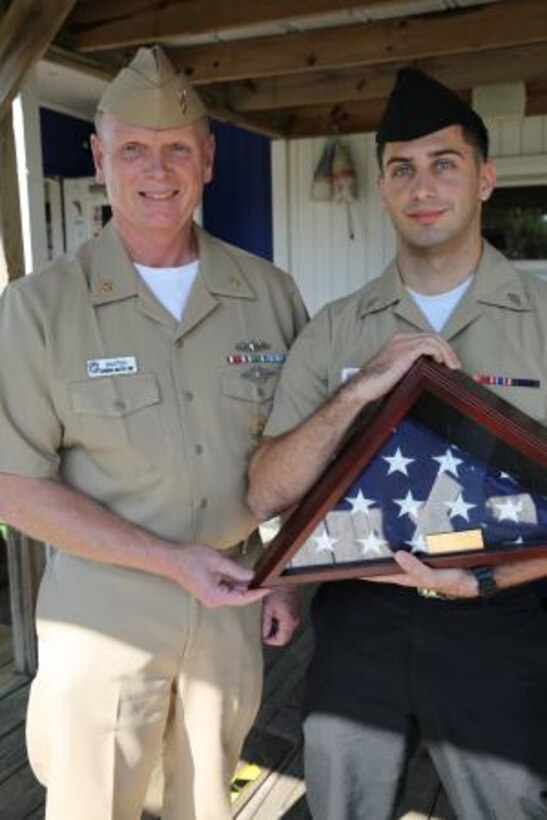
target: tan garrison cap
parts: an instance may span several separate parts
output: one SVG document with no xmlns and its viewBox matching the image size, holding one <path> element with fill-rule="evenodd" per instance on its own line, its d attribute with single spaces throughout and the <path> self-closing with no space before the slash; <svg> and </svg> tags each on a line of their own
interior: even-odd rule
<svg viewBox="0 0 547 820">
<path fill-rule="evenodd" d="M 179 74 L 160 47 L 155 46 L 151 48 L 140 48 L 130 64 L 121 70 L 107 87 L 98 105 L 98 111 L 111 113 L 117 118 L 130 124 L 153 129 L 165 129 L 186 125 L 206 115 L 206 110 L 199 96 L 183 74 Z"/>
</svg>

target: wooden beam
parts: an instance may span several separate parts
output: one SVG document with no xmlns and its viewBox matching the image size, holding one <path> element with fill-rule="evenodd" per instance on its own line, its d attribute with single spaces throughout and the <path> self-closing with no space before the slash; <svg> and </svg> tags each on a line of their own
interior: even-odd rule
<svg viewBox="0 0 547 820">
<path fill-rule="evenodd" d="M 356 133 L 365 133 L 375 131 L 379 122 L 385 103 L 383 99 L 364 102 L 355 102 L 333 106 L 317 105 L 283 112 L 286 128 L 287 138 L 294 138 L 324 136 L 329 136 L 335 133 L 345 134 Z"/>
<path fill-rule="evenodd" d="M 52 63 L 90 75 L 109 82 L 119 70 L 119 66 L 101 61 L 55 46 L 50 46 L 44 54 L 44 59 Z"/>
<path fill-rule="evenodd" d="M 338 72 L 324 72 L 308 75 L 300 75 L 220 85 L 216 88 L 225 92 L 227 105 L 240 112 L 254 112 L 321 104 L 333 104 L 361 100 L 368 100 L 387 96 L 393 84 L 396 71 L 407 63 L 395 63 L 368 68 Z M 531 45 L 498 50 L 484 53 L 477 53 L 413 61 L 414 65 L 455 90 L 472 87 L 479 84 L 530 81 L 547 76 L 547 50 L 544 45 Z"/>
<path fill-rule="evenodd" d="M 184 48 L 173 51 L 171 55 L 176 64 L 196 83 L 221 82 L 262 77 L 404 62 L 456 54 L 465 54 L 521 45 L 547 42 L 547 3 L 543 0 L 505 0 L 505 2 L 432 15 L 425 15 L 280 36 Z"/>
<path fill-rule="evenodd" d="M 94 51 L 124 47 L 132 45 L 159 42 L 212 33 L 217 34 L 235 29 L 274 23 L 297 22 L 300 18 L 340 12 L 348 12 L 351 7 L 346 0 L 241 0 L 179 0 L 168 5 L 152 5 L 144 0 L 127 0 L 114 3 L 110 0 L 98 0 L 77 7 L 69 20 L 70 26 L 76 27 L 86 25 L 85 29 L 74 32 L 73 43 L 76 49 L 82 51 Z M 394 0 L 359 0 L 358 7 L 392 5 Z M 410 5 L 411 0 L 403 0 Z"/>
<path fill-rule="evenodd" d="M 25 269 L 20 208 L 16 155 L 11 110 L 0 121 L 0 167 L 2 171 L 2 182 L 0 186 L 0 293 L 8 282 L 24 275 Z"/>
<path fill-rule="evenodd" d="M 304 107 L 299 109 L 275 111 L 277 122 L 285 124 L 287 138 L 330 136 L 334 131 L 342 134 L 357 133 L 364 133 L 376 131 L 385 105 L 385 99 L 376 99 L 331 106 L 321 105 Z M 547 78 L 527 86 L 526 116 L 547 115 Z M 463 99 L 470 101 L 471 91 L 467 89 L 459 92 Z"/>
<path fill-rule="evenodd" d="M 286 132 L 277 124 L 275 116 L 244 115 L 224 106 L 221 102 L 216 101 L 205 93 L 202 96 L 207 109 L 208 115 L 212 118 L 224 122 L 228 122 L 236 126 L 272 139 L 283 138 Z"/>
<path fill-rule="evenodd" d="M 24 75 L 31 65 L 40 58 L 64 21 L 74 4 L 75 0 L 50 0 L 37 3 L 32 0 L 14 0 L 0 22 L 0 119 L 4 116 Z"/>
</svg>

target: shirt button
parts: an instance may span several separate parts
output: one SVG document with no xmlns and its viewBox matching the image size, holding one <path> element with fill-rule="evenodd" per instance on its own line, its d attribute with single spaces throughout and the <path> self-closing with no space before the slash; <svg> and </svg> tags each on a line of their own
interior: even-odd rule
<svg viewBox="0 0 547 820">
<path fill-rule="evenodd" d="M 124 411 L 126 408 L 126 403 L 120 400 L 116 400 L 113 404 L 115 410 L 120 411 Z"/>
<path fill-rule="evenodd" d="M 193 391 L 187 390 L 184 392 L 184 396 L 187 401 L 192 401 L 194 397 Z"/>
<path fill-rule="evenodd" d="M 182 348 L 184 343 L 182 338 L 178 338 L 175 342 L 176 347 L 180 349 L 181 348 Z"/>
<path fill-rule="evenodd" d="M 197 454 L 201 454 L 203 451 L 203 447 L 201 444 L 197 444 L 195 448 L 195 450 Z"/>
<path fill-rule="evenodd" d="M 200 502 L 200 507 L 201 509 L 205 509 L 206 508 L 208 503 L 206 498 L 202 498 Z"/>
</svg>

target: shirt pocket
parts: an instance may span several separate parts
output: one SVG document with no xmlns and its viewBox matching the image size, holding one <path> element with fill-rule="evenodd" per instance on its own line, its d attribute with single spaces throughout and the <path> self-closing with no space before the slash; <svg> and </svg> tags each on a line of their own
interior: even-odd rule
<svg viewBox="0 0 547 820">
<path fill-rule="evenodd" d="M 271 410 L 275 391 L 280 373 L 280 369 L 268 368 L 267 377 L 263 371 L 261 379 L 258 373 L 256 378 L 246 378 L 241 370 L 233 370 L 221 372 L 220 377 L 221 391 L 226 409 L 230 415 L 232 427 L 238 436 L 248 438 L 251 443 L 255 442 L 261 435 Z"/>
<path fill-rule="evenodd" d="M 161 463 L 166 453 L 164 428 L 162 418 L 162 401 L 160 388 L 156 377 L 151 374 L 111 377 L 72 383 L 68 385 L 72 410 L 79 423 L 81 446 L 105 469 L 118 473 L 138 467 L 155 466 Z"/>
</svg>

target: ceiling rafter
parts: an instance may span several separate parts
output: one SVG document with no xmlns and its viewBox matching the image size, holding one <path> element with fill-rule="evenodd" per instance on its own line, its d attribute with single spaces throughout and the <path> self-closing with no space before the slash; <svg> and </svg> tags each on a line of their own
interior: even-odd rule
<svg viewBox="0 0 547 820">
<path fill-rule="evenodd" d="M 238 112 L 256 112 L 308 105 L 334 104 L 356 100 L 368 100 L 387 96 L 393 83 L 396 71 L 407 63 L 402 62 L 338 72 L 326 72 L 243 82 L 214 86 L 218 89 L 224 89 L 226 103 Z M 542 44 L 513 47 L 484 53 L 441 57 L 413 61 L 415 65 L 456 90 L 479 84 L 531 81 L 547 77 L 547 48 Z"/>
<path fill-rule="evenodd" d="M 288 35 L 175 49 L 172 54 L 180 69 L 185 71 L 195 83 L 223 82 L 253 78 L 331 70 L 436 57 L 449 54 L 480 52 L 500 48 L 547 41 L 547 3 L 543 0 L 505 0 L 505 2 L 437 14 L 385 20 L 337 28 L 324 29 Z"/>
<path fill-rule="evenodd" d="M 348 11 L 348 0 L 263 0 L 259 3 L 254 0 L 179 0 L 164 7 L 136 0 L 114 3 L 110 0 L 99 0 L 93 3 L 80 6 L 72 16 L 71 23 L 76 29 L 87 23 L 88 27 L 74 33 L 73 45 L 79 51 L 96 51 L 158 42 L 213 32 L 218 33 L 240 28 L 288 21 L 296 21 L 300 18 Z M 393 5 L 393 0 L 359 0 L 354 5 L 359 7 Z M 123 14 L 120 7 L 125 7 Z"/>
</svg>

